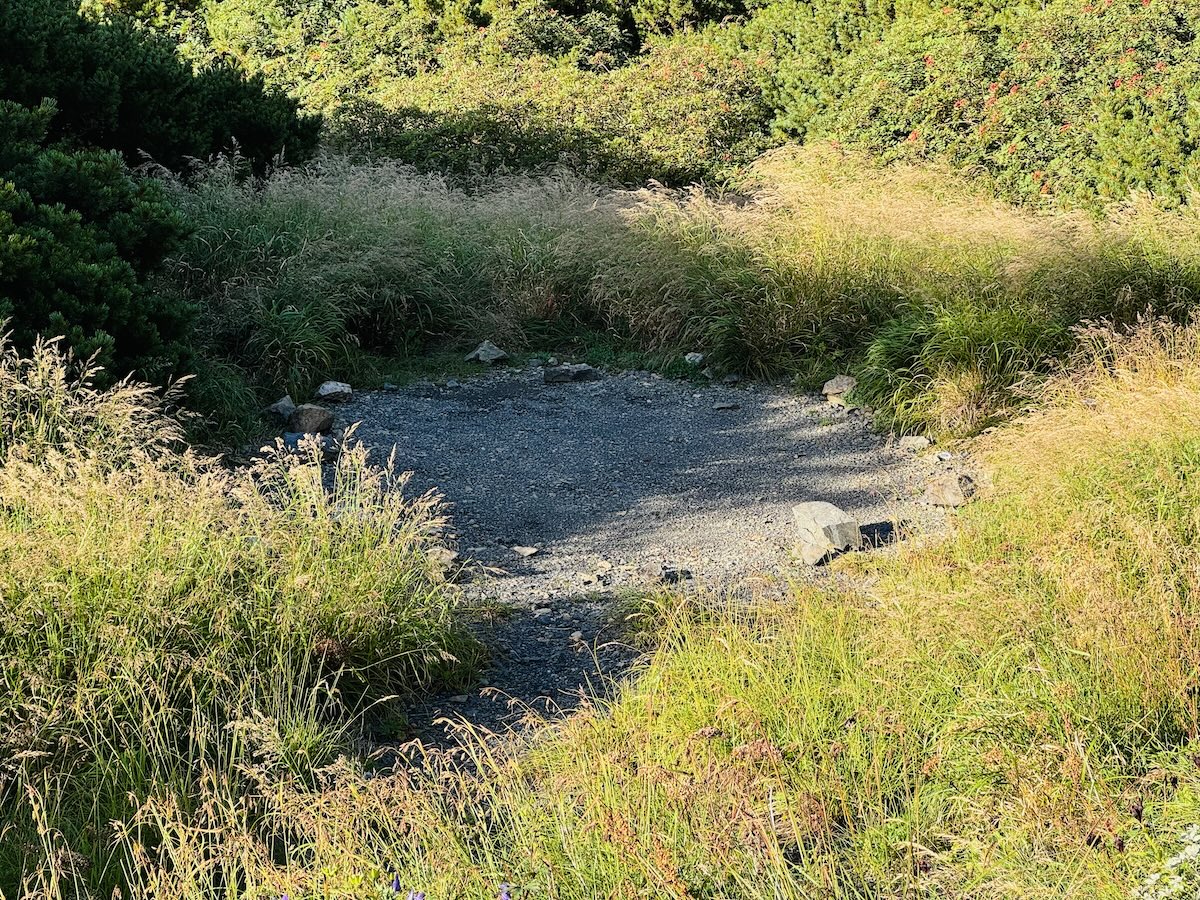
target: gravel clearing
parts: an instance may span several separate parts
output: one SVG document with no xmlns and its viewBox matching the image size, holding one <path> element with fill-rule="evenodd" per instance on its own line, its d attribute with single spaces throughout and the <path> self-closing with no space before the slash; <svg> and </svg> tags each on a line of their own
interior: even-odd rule
<svg viewBox="0 0 1200 900">
<path fill-rule="evenodd" d="M 361 423 L 356 437 L 384 458 L 395 448 L 399 468 L 412 471 L 411 491 L 435 490 L 445 496 L 464 573 L 473 573 L 467 591 L 512 609 L 480 634 L 495 656 L 482 687 L 464 696 L 436 698 L 412 716 L 419 737 L 445 740 L 438 716 L 458 717 L 496 731 L 515 722 L 528 710 L 569 709 L 627 666 L 638 654 L 620 641 L 613 600 L 622 589 L 666 578 L 690 589 L 782 591 L 780 575 L 820 577 L 820 571 L 799 566 L 793 552 L 796 536 L 790 507 L 805 500 L 827 500 L 857 517 L 870 544 L 945 527 L 945 513 L 917 502 L 927 479 L 962 462 L 900 450 L 872 430 L 864 415 L 763 384 L 697 386 L 642 372 L 607 374 L 595 381 L 545 384 L 540 367 L 499 369 L 462 382 L 416 383 L 396 391 L 363 393 L 339 407 L 339 419 Z"/>
</svg>

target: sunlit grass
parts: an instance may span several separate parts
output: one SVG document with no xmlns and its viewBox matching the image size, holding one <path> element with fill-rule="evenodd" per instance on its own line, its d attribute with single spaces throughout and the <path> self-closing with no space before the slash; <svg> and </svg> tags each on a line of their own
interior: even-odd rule
<svg viewBox="0 0 1200 900">
<path fill-rule="evenodd" d="M 280 172 L 263 184 L 239 184 L 218 167 L 180 197 L 198 231 L 175 266 L 172 286 L 202 306 L 208 351 L 239 361 L 275 390 L 307 391 L 317 379 L 355 370 L 353 360 L 362 350 L 395 358 L 491 338 L 513 350 L 556 348 L 605 334 L 609 346 L 662 356 L 702 350 L 715 368 L 768 377 L 796 377 L 808 387 L 842 370 L 860 376 L 859 398 L 897 429 L 968 435 L 996 423 L 1020 404 L 1030 376 L 1044 375 L 1075 346 L 1072 326 L 1102 316 L 1129 323 L 1149 309 L 1184 317 L 1200 286 L 1195 217 L 1132 206 L 1100 221 L 1073 214 L 1038 214 L 987 198 L 948 171 L 873 165 L 863 157 L 820 146 L 778 152 L 759 160 L 737 193 L 611 191 L 570 176 L 494 178 L 470 192 L 393 164 L 356 165 L 332 158 L 313 170 Z"/>
</svg>

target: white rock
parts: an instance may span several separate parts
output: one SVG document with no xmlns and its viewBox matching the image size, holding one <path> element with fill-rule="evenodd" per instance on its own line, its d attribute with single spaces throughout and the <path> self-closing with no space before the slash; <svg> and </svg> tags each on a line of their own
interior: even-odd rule
<svg viewBox="0 0 1200 900">
<path fill-rule="evenodd" d="M 508 354 L 490 341 L 486 340 L 479 344 L 477 348 L 465 357 L 466 361 L 475 361 L 491 365 L 508 359 Z"/>
<path fill-rule="evenodd" d="M 799 549 L 802 558 L 807 565 L 814 565 L 832 554 L 862 547 L 862 537 L 859 523 L 847 513 L 830 503 L 822 501 L 812 501 L 793 506 L 793 517 L 799 533 Z"/>
<path fill-rule="evenodd" d="M 352 400 L 353 393 L 350 384 L 334 381 L 326 381 L 319 386 L 314 395 L 314 400 L 325 402 L 342 402 Z"/>
<path fill-rule="evenodd" d="M 523 558 L 528 558 L 533 556 L 540 552 L 539 548 L 526 546 L 513 546 L 510 549 L 519 556 Z"/>
<path fill-rule="evenodd" d="M 686 354 L 684 358 L 687 363 L 695 367 L 701 366 L 705 359 L 705 354 L 698 352 L 691 352 Z"/>
</svg>

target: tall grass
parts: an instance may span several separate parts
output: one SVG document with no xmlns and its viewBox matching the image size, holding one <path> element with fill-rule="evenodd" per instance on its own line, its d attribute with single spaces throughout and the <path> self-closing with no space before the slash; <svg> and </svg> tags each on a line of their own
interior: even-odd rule
<svg viewBox="0 0 1200 900">
<path fill-rule="evenodd" d="M 174 268 L 174 287 L 203 306 L 209 348 L 262 371 L 275 387 L 307 388 L 310 382 L 348 365 L 356 348 L 402 356 L 432 345 L 492 338 L 514 347 L 554 347 L 598 331 L 626 348 L 673 353 L 701 348 L 720 367 L 773 377 L 798 374 L 806 384 L 851 367 L 861 377 L 860 397 L 898 428 L 966 433 L 980 429 L 1012 409 L 1029 374 L 1043 374 L 1075 345 L 1071 328 L 1082 320 L 1104 317 L 1128 322 L 1150 309 L 1184 317 L 1200 288 L 1195 216 L 1130 207 L 1103 221 L 1065 214 L 1038 215 L 994 201 L 937 169 L 874 168 L 865 159 L 825 146 L 765 156 L 736 194 L 603 189 L 569 176 L 497 179 L 470 193 L 397 165 L 353 165 L 333 158 L 310 170 L 280 172 L 264 183 L 240 183 L 221 167 L 179 195 L 198 231 Z"/>
<path fill-rule="evenodd" d="M 274 451 L 248 469 L 233 470 L 180 448 L 179 428 L 150 389 L 128 383 L 98 393 L 53 346 L 41 345 L 28 360 L 0 347 L 0 420 L 5 423 L 0 486 L 0 896 L 104 897 L 141 880 L 146 857 L 158 859 L 164 838 L 151 810 L 172 809 L 172 823 L 227 829 L 232 820 L 215 821 L 237 795 L 237 838 L 262 848 L 284 839 L 255 799 L 279 778 L 310 785 L 357 740 L 357 716 L 390 696 L 466 675 L 480 652 L 464 629 L 454 591 L 427 555 L 442 527 L 433 497 L 404 498 L 403 476 L 369 464 L 362 448 L 347 447 L 332 473 L 323 473 L 318 446 L 296 456 Z"/>
<path fill-rule="evenodd" d="M 1196 472 L 1200 471 L 1200 331 L 1153 323 L 1130 339 L 1091 331 L 1072 377 L 1054 382 L 1050 408 L 988 438 L 982 448 L 993 482 L 987 497 L 961 512 L 957 531 L 945 541 L 842 562 L 854 577 L 827 589 L 796 585 L 792 602 L 713 607 L 699 600 L 667 608 L 661 650 L 613 702 L 593 704 L 516 745 L 467 734 L 461 755 L 431 755 L 387 778 L 365 779 L 348 767 L 326 770 L 319 793 L 293 779 L 263 793 L 267 818 L 288 836 L 271 851 L 244 838 L 247 805 L 227 777 L 212 781 L 208 820 L 192 821 L 161 805 L 147 807 L 163 842 L 139 872 L 156 896 L 378 897 L 393 876 L 436 897 L 488 897 L 502 879 L 524 897 L 902 898 L 1125 898 L 1156 872 L 1183 879 L 1159 897 L 1190 896 L 1200 884 L 1195 866 L 1175 855 L 1181 833 L 1200 817 L 1197 596 Z"/>
</svg>

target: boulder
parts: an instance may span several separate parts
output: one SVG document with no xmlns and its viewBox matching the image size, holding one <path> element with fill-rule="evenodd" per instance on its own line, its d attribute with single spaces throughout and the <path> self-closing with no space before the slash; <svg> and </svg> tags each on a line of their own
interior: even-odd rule
<svg viewBox="0 0 1200 900">
<path fill-rule="evenodd" d="M 353 393 L 350 384 L 334 381 L 326 381 L 319 386 L 314 395 L 314 400 L 325 402 L 344 402 L 352 399 Z"/>
<path fill-rule="evenodd" d="M 848 375 L 839 375 L 826 382 L 822 388 L 822 393 L 830 403 L 838 405 L 845 405 L 844 396 L 857 386 L 857 379 Z"/>
<path fill-rule="evenodd" d="M 705 354 L 698 352 L 690 352 L 683 357 L 689 365 L 696 367 L 700 366 L 705 360 Z"/>
<path fill-rule="evenodd" d="M 964 505 L 975 493 L 975 483 L 969 476 L 952 472 L 940 475 L 931 480 L 927 485 L 921 500 L 925 504 L 944 507 L 958 507 Z"/>
<path fill-rule="evenodd" d="M 289 431 L 302 434 L 324 434 L 332 430 L 334 422 L 333 414 L 329 410 L 314 404 L 304 404 L 294 409 L 289 418 Z"/>
<path fill-rule="evenodd" d="M 265 415 L 281 424 L 286 424 L 297 407 L 289 394 L 283 397 L 263 410 Z"/>
<path fill-rule="evenodd" d="M 543 379 L 545 384 L 554 384 L 580 382 L 597 380 L 602 376 L 598 370 L 587 364 L 566 364 L 543 369 Z"/>
<path fill-rule="evenodd" d="M 486 340 L 479 344 L 477 348 L 465 357 L 466 361 L 472 361 L 491 365 L 508 359 L 509 355 L 503 350 L 490 341 Z"/>
<path fill-rule="evenodd" d="M 799 533 L 799 551 L 804 562 L 809 565 L 815 565 L 830 556 L 844 551 L 861 548 L 862 542 L 861 530 L 858 521 L 831 503 L 820 501 L 800 503 L 793 507 L 793 517 Z"/>
</svg>

